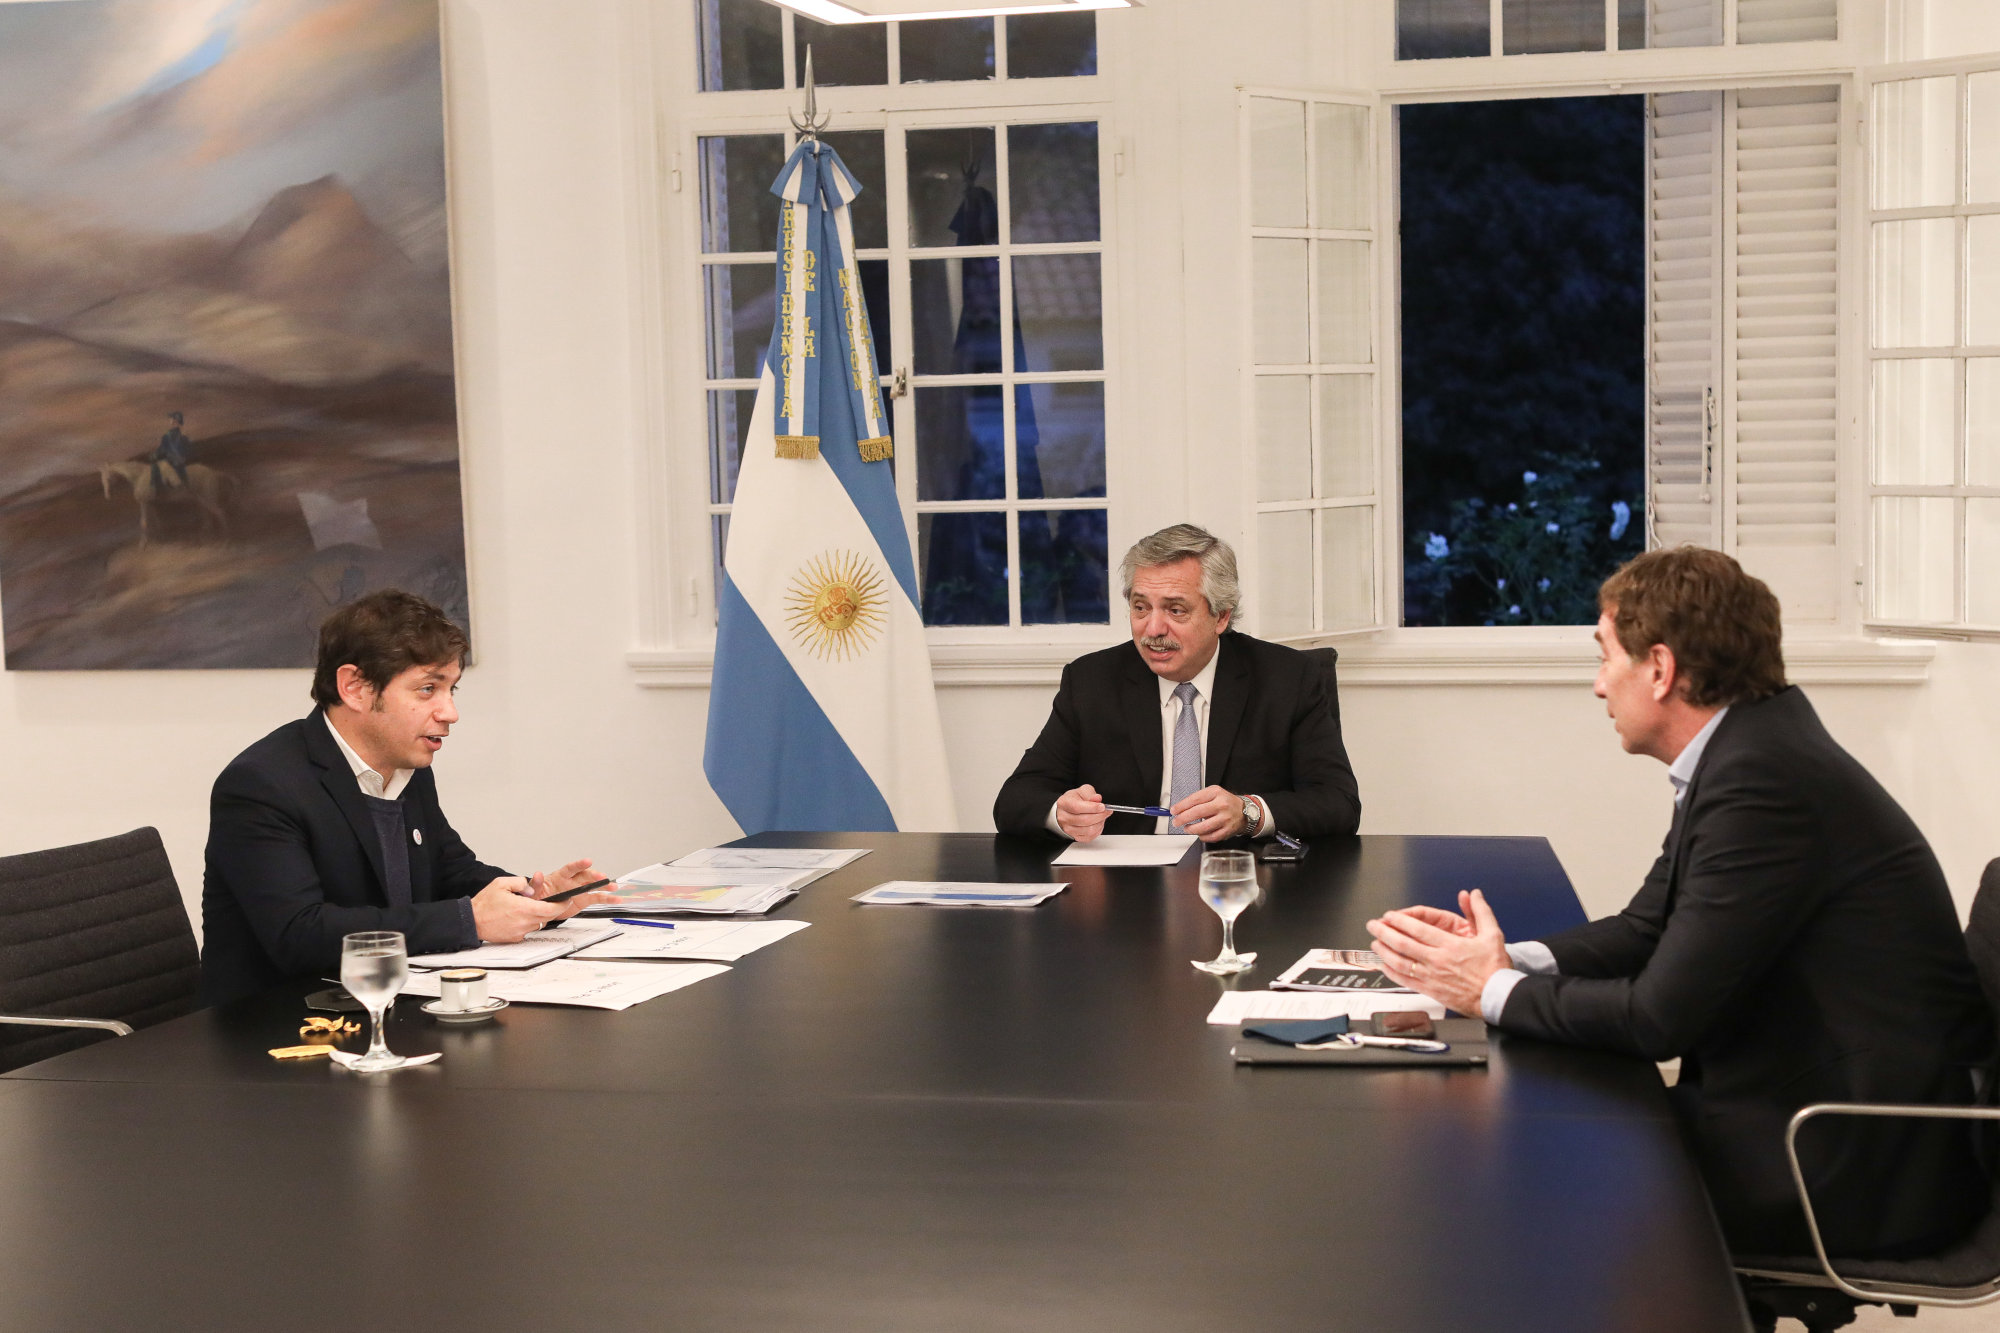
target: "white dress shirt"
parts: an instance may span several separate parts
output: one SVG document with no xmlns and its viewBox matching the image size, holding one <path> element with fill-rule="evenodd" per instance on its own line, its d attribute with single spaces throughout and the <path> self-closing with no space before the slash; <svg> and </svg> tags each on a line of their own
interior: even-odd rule
<svg viewBox="0 0 2000 1333">
<path fill-rule="evenodd" d="M 1512 989 L 1528 974 L 1554 975 L 1559 971 L 1552 951 L 1540 941 L 1527 941 L 1505 946 L 1514 967 L 1498 970 L 1489 978 L 1482 991 L 1480 1005 L 1481 1016 L 1490 1024 L 1497 1024 Z M 1730 708 L 1724 706 L 1715 713 L 1687 744 L 1669 767 L 1668 774 L 1677 807 L 1681 804 L 1712 735 Z"/>
<path fill-rule="evenodd" d="M 360 790 L 364 795 L 387 800 L 398 800 L 413 775 L 414 769 L 397 769 L 386 779 L 359 756 L 333 724 L 330 717 L 323 712 L 322 717 L 356 778 Z"/>
</svg>

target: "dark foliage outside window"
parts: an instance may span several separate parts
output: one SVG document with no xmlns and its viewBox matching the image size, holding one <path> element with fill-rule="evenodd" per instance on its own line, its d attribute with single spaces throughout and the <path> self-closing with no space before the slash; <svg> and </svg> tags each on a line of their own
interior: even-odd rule
<svg viewBox="0 0 2000 1333">
<path fill-rule="evenodd" d="M 1595 621 L 1597 583 L 1644 545 L 1644 251 L 1643 98 L 1625 96 L 1417 105 L 1401 107 L 1404 622 L 1411 625 L 1589 624 Z"/>
</svg>

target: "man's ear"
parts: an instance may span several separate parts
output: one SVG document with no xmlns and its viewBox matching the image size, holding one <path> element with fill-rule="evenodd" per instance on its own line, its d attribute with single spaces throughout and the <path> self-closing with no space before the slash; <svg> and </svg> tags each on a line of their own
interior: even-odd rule
<svg viewBox="0 0 2000 1333">
<path fill-rule="evenodd" d="M 1649 649 L 1648 664 L 1652 675 L 1651 692 L 1655 703 L 1663 703 L 1678 693 L 1680 683 L 1676 660 L 1670 647 L 1664 644 L 1655 644 Z"/>
<path fill-rule="evenodd" d="M 1217 630 L 1218 634 L 1227 631 L 1233 618 L 1233 609 L 1224 613 L 1218 618 L 1217 625 Z"/>
<path fill-rule="evenodd" d="M 338 694 L 343 705 L 355 711 L 366 712 L 372 709 L 377 691 L 367 680 L 359 668 L 352 664 L 344 664 L 337 669 L 336 683 Z"/>
</svg>

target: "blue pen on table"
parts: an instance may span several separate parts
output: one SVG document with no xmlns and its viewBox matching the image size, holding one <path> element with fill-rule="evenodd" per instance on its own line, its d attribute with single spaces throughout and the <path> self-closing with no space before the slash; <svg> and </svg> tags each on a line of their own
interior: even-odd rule
<svg viewBox="0 0 2000 1333">
<path fill-rule="evenodd" d="M 617 924 L 667 929 L 671 930 L 676 928 L 675 923 L 638 919 L 613 917 L 608 919 Z"/>
<path fill-rule="evenodd" d="M 1105 803 L 1104 808 L 1110 812 L 1133 814 L 1154 817 L 1169 817 L 1172 813 L 1170 809 L 1154 806 L 1138 807 Z"/>
</svg>

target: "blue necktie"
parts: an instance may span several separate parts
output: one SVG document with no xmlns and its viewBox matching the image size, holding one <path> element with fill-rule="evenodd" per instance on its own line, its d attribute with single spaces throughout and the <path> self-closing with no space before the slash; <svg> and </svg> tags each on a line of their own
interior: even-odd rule
<svg viewBox="0 0 2000 1333">
<path fill-rule="evenodd" d="M 1194 709 L 1197 692 L 1192 682 L 1181 682 L 1175 689 L 1174 696 L 1182 705 L 1175 727 L 1172 751 L 1173 758 L 1169 805 L 1173 806 L 1201 789 L 1201 761 L 1199 731 Z M 1169 832 L 1178 834 L 1187 832 L 1177 824 L 1170 821 Z"/>
</svg>

